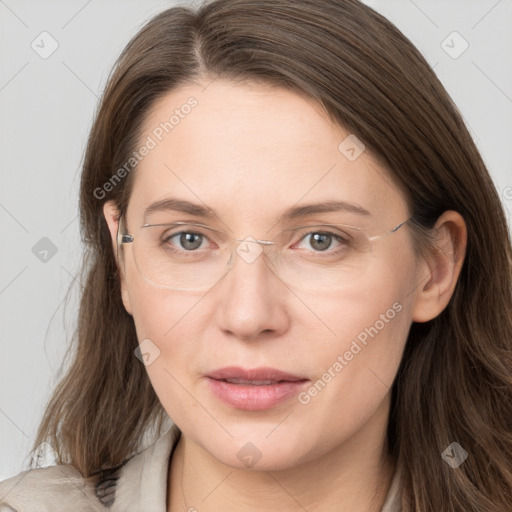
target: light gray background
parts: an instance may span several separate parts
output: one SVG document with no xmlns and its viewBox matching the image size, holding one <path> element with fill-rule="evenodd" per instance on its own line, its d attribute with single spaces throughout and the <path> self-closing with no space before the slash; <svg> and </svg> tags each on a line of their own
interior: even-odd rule
<svg viewBox="0 0 512 512">
<path fill-rule="evenodd" d="M 99 96 L 115 59 L 130 38 L 152 15 L 174 4 L 170 1 L 113 0 L 34 1 L 0 0 L 0 232 L 1 236 L 0 265 L 0 480 L 18 474 L 29 459 L 29 453 L 44 406 L 54 384 L 73 325 L 79 286 L 75 280 L 81 255 L 77 213 L 79 175 L 86 139 Z M 512 0 L 367 0 L 369 4 L 393 21 L 420 49 L 439 76 L 461 111 L 492 174 L 510 219 L 512 208 L 512 59 Z M 45 60 L 31 48 L 31 44 L 50 49 L 50 39 L 41 40 L 43 30 L 58 42 L 58 49 Z M 44 236 L 56 246 L 56 254 L 48 253 L 43 262 Z M 63 307 L 66 290 L 75 282 L 66 316 Z M 457 58 L 451 58 L 463 49 L 466 40 L 469 48 Z"/>
</svg>

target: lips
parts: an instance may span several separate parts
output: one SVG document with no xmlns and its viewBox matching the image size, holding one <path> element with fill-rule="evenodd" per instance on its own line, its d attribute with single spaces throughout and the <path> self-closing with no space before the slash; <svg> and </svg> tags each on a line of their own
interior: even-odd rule
<svg viewBox="0 0 512 512">
<path fill-rule="evenodd" d="M 214 395 L 224 403 L 239 409 L 254 411 L 270 409 L 298 394 L 308 383 L 310 379 L 271 368 L 244 369 L 239 367 L 228 367 L 211 372 L 206 376 L 210 389 Z"/>
<path fill-rule="evenodd" d="M 229 366 L 209 373 L 207 376 L 217 380 L 236 380 L 236 379 L 247 382 L 256 381 L 266 381 L 277 382 L 282 381 L 295 382 L 300 380 L 304 380 L 307 378 L 277 370 L 273 368 L 257 368 L 246 370 L 237 366 Z"/>
<path fill-rule="evenodd" d="M 230 379 L 220 379 L 223 380 L 229 383 L 235 384 L 256 385 L 270 385 L 275 383 L 278 382 L 279 381 L 268 380 L 247 380 L 236 378 L 232 378 Z"/>
</svg>

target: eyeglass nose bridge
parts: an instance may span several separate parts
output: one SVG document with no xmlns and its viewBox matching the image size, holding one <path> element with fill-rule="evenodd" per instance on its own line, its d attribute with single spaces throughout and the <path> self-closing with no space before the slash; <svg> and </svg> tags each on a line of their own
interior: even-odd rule
<svg viewBox="0 0 512 512">
<path fill-rule="evenodd" d="M 264 245 L 273 245 L 277 242 L 266 240 L 258 240 L 249 236 L 243 239 L 237 238 L 236 237 L 235 241 L 240 242 L 249 242 L 256 243 Z"/>
<path fill-rule="evenodd" d="M 235 242 L 239 242 L 235 249 L 235 251 L 238 255 L 243 260 L 247 263 L 253 263 L 263 252 L 263 246 L 271 246 L 276 244 L 276 242 L 267 240 L 262 240 L 256 239 L 251 236 L 248 236 L 243 239 L 239 238 L 235 238 Z M 230 260 L 232 262 L 232 256 Z"/>
</svg>

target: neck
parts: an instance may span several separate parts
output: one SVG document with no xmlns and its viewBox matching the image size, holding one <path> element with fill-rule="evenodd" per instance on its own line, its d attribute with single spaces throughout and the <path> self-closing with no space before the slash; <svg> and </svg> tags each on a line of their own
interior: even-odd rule
<svg viewBox="0 0 512 512">
<path fill-rule="evenodd" d="M 386 453 L 386 431 L 389 408 L 384 406 L 354 436 L 324 455 L 287 469 L 275 471 L 260 471 L 236 469 L 222 464 L 202 448 L 182 434 L 171 461 L 169 479 L 168 512 L 181 512 L 231 510 L 246 512 L 266 511 L 293 512 L 305 510 L 326 511 L 374 512 L 382 509 L 394 472 L 394 465 Z"/>
</svg>

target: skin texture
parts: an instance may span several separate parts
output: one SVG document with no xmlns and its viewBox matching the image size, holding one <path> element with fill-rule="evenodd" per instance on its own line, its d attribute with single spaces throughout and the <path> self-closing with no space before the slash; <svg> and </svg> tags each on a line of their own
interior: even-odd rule
<svg viewBox="0 0 512 512">
<path fill-rule="evenodd" d="M 466 236 L 464 221 L 456 212 L 448 211 L 436 223 L 442 252 L 421 257 L 415 252 L 408 224 L 392 235 L 378 241 L 356 262 L 342 289 L 292 290 L 267 269 L 261 257 L 250 265 L 238 257 L 232 270 L 207 293 L 172 291 L 154 287 L 139 275 L 130 246 L 123 246 L 122 277 L 123 301 L 128 312 L 133 316 L 139 341 L 149 338 L 160 349 L 160 355 L 146 370 L 166 411 L 183 433 L 170 467 L 168 510 L 256 510 L 375 511 L 382 506 L 394 469 L 385 452 L 385 438 L 391 390 L 412 321 L 428 321 L 442 311 L 450 299 L 463 261 Z M 297 93 L 278 88 L 217 80 L 184 85 L 157 102 L 147 117 L 140 141 L 193 95 L 199 104 L 138 164 L 126 218 L 128 233 L 143 224 L 143 211 L 149 204 L 170 196 L 209 206 L 218 215 L 207 222 L 222 230 L 229 226 L 236 238 L 270 239 L 278 217 L 288 207 L 340 199 L 367 208 L 369 216 L 345 212 L 316 214 L 299 220 L 299 225 L 341 221 L 365 228 L 370 235 L 381 235 L 409 217 L 406 200 L 386 169 L 367 150 L 352 162 L 337 148 L 350 133 L 328 121 L 320 106 Z M 310 379 L 307 390 L 331 368 L 331 380 L 305 404 L 294 397 L 266 411 L 245 411 L 226 405 L 211 393 L 204 374 L 224 366 L 271 367 Z M 359 334 L 380 320 L 385 324 L 349 361 L 344 356 Z M 236 454 L 250 441 L 262 457 L 249 469 Z M 117 206 L 107 201 L 104 211 L 116 252 Z M 206 222 L 190 214 L 157 213 L 148 222 L 159 220 Z M 332 369 L 339 355 L 345 358 L 341 372 Z"/>
</svg>

